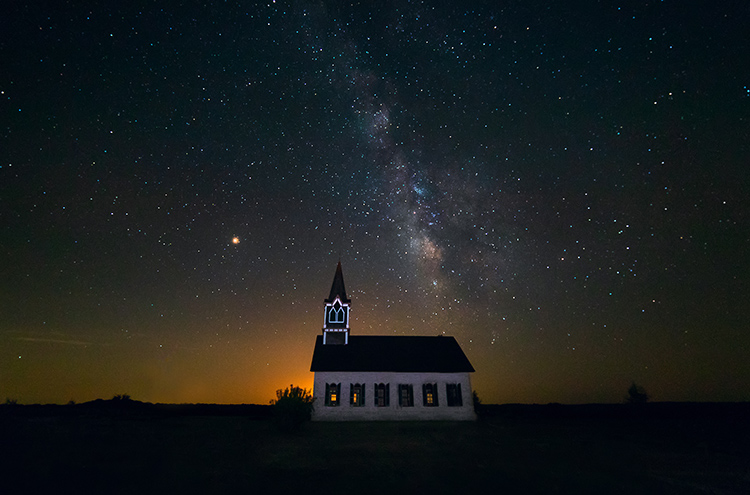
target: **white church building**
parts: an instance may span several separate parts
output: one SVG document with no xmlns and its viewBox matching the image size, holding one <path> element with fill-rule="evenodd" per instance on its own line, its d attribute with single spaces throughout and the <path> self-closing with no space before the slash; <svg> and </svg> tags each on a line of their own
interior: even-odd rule
<svg viewBox="0 0 750 495">
<path fill-rule="evenodd" d="M 317 336 L 311 367 L 314 377 L 313 393 L 314 401 L 313 420 L 322 421 L 372 420 L 475 420 L 470 375 L 474 370 L 455 338 L 446 336 L 350 336 L 350 301 L 346 294 L 341 265 L 339 261 L 329 296 L 325 301 L 324 327 L 321 335 Z"/>
</svg>

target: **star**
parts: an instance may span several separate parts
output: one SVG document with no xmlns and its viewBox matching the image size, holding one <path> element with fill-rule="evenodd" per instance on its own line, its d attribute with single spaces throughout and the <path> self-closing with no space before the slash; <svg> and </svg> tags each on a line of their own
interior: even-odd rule
<svg viewBox="0 0 750 495">
<path fill-rule="evenodd" d="M 372 7 L 366 2 L 332 8 L 321 3 L 291 2 L 282 12 L 253 2 L 242 9 L 165 4 L 155 11 L 101 8 L 95 23 L 89 10 L 54 4 L 41 13 L 12 1 L 1 48 L 0 97 L 8 106 L 0 133 L 0 253 L 4 256 L 0 279 L 0 348 L 15 359 L 0 359 L 3 393 L 22 402 L 87 401 L 125 391 L 144 401 L 267 403 L 279 387 L 310 384 L 309 360 L 333 266 L 341 259 L 353 297 L 352 334 L 454 335 L 478 372 L 471 382 L 485 402 L 618 402 L 634 380 L 660 400 L 748 400 L 750 332 L 750 272 L 747 268 L 750 155 L 747 13 L 737 2 L 720 2 L 708 16 L 702 8 L 668 2 L 614 6 L 548 8 L 547 2 L 515 2 L 500 9 L 488 1 L 465 9 L 459 1 L 430 6 L 400 1 Z M 69 386 L 49 385 L 59 375 Z M 700 26 L 701 37 L 690 36 L 692 26 Z"/>
</svg>

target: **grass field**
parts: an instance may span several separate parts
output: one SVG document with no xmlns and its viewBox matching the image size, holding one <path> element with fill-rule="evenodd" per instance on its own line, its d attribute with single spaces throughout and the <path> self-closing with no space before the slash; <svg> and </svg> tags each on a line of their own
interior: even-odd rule
<svg viewBox="0 0 750 495">
<path fill-rule="evenodd" d="M 2 446 L 0 493 L 348 493 L 576 493 L 611 493 L 750 494 L 750 436 L 745 407 L 733 415 L 714 414 L 702 417 L 630 417 L 574 414 L 535 414 L 531 408 L 500 412 L 475 423 L 426 422 L 340 423 L 309 423 L 298 433 L 280 433 L 271 421 L 234 415 L 221 416 L 176 414 L 108 413 L 60 414 L 56 413 L 0 414 L 0 439 Z"/>
</svg>

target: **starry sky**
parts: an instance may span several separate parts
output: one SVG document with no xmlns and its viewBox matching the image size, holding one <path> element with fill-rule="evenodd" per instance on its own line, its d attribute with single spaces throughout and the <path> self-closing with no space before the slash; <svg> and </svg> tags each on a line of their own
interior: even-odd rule
<svg viewBox="0 0 750 495">
<path fill-rule="evenodd" d="M 352 307 L 352 335 L 454 335 L 476 369 L 471 383 L 485 403 L 621 402 L 633 380 L 658 401 L 750 401 L 750 40 L 747 2 L 312 2 L 272 2 L 59 2 L 9 3 L 0 21 L 0 395 L 25 403 L 80 402 L 124 393 L 151 402 L 268 403 L 277 389 L 292 383 L 311 388 L 310 360 L 337 262 L 341 260 Z"/>
</svg>

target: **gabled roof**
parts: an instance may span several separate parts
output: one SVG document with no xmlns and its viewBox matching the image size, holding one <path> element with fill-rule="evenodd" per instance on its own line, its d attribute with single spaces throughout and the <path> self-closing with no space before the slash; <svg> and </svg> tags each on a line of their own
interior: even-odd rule
<svg viewBox="0 0 750 495">
<path fill-rule="evenodd" d="M 327 303 L 332 303 L 335 299 L 338 296 L 342 303 L 349 303 L 352 301 L 347 298 L 344 283 L 341 263 L 339 260 L 337 267 L 331 289 L 329 297 L 324 301 Z"/>
<path fill-rule="evenodd" d="M 447 336 L 428 337 L 424 336 L 348 336 L 348 344 L 324 345 L 322 336 L 317 336 L 311 367 L 311 371 L 375 371 L 398 372 L 473 372 L 474 369 L 460 347 L 455 338 Z"/>
</svg>

